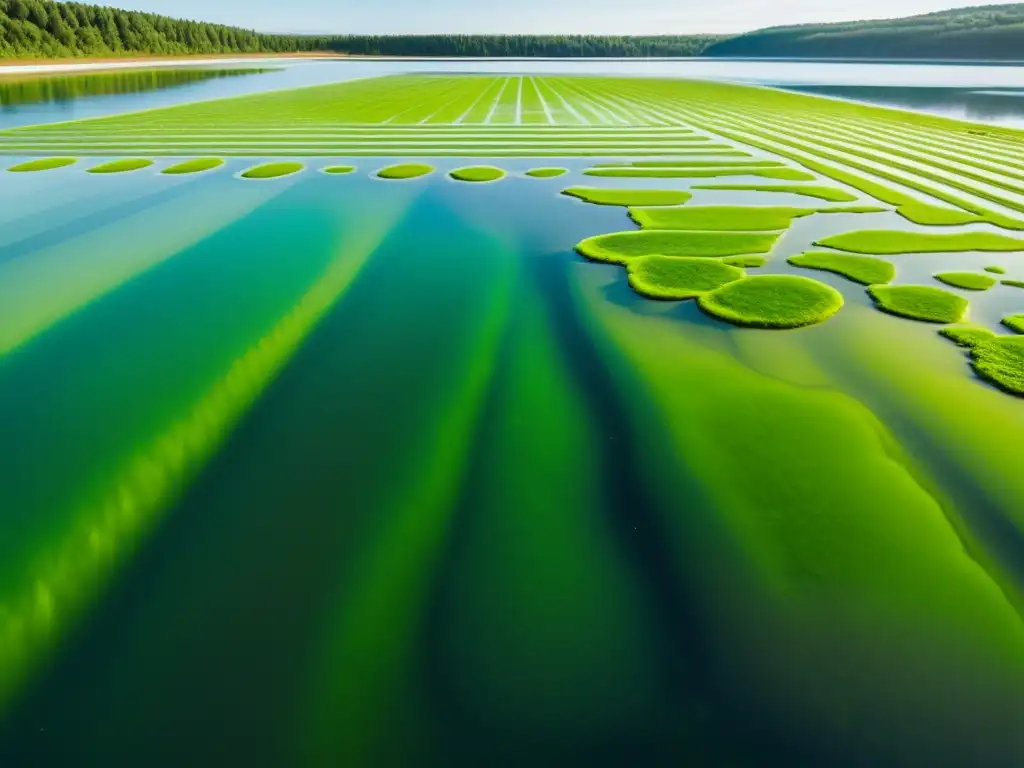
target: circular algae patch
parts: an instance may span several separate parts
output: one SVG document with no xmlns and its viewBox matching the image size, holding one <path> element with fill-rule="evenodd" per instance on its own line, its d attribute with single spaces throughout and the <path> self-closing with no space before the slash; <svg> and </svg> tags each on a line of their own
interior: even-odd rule
<svg viewBox="0 0 1024 768">
<path fill-rule="evenodd" d="M 276 162 L 255 166 L 243 172 L 240 177 L 247 179 L 273 179 L 291 175 L 302 171 L 304 167 L 303 163 L 297 162 Z"/>
<path fill-rule="evenodd" d="M 69 166 L 77 162 L 76 158 L 64 157 L 51 157 L 47 158 L 41 158 L 24 162 L 10 167 L 6 170 L 16 173 L 33 172 L 58 169 Z"/>
<path fill-rule="evenodd" d="M 675 257 L 652 255 L 635 258 L 628 263 L 627 268 L 630 285 L 636 292 L 649 298 L 668 300 L 681 300 L 693 298 L 742 278 L 746 275 L 743 270 L 714 259 Z"/>
<path fill-rule="evenodd" d="M 709 314 L 732 324 L 750 327 L 780 329 L 803 327 L 823 322 L 836 313 L 843 305 L 842 294 L 830 286 L 806 277 L 782 275 L 768 275 L 744 278 L 702 295 L 698 299 L 700 308 Z"/>
<path fill-rule="evenodd" d="M 357 167 L 350 165 L 331 165 L 333 166 L 328 166 L 322 169 L 323 173 L 331 175 L 342 175 L 349 174 L 355 171 Z"/>
<path fill-rule="evenodd" d="M 405 163 L 385 167 L 377 171 L 376 176 L 383 179 L 397 180 L 417 178 L 431 173 L 436 169 L 432 166 L 427 164 L 415 163 Z"/>
<path fill-rule="evenodd" d="M 525 172 L 526 176 L 534 178 L 554 178 L 566 174 L 568 169 L 555 167 L 542 167 L 529 170 Z"/>
<path fill-rule="evenodd" d="M 473 166 L 453 170 L 449 174 L 450 177 L 458 181 L 469 182 L 489 182 L 499 180 L 507 174 L 504 170 L 493 166 Z"/>
<path fill-rule="evenodd" d="M 887 313 L 914 320 L 939 323 L 956 323 L 962 319 L 968 307 L 968 301 L 963 297 L 938 288 L 929 286 L 909 285 L 890 286 L 886 285 L 873 285 L 866 289 L 877 307 Z"/>
</svg>

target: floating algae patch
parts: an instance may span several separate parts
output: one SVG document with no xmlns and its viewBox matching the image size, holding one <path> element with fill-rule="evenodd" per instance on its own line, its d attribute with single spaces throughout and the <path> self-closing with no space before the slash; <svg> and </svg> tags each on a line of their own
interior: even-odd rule
<svg viewBox="0 0 1024 768">
<path fill-rule="evenodd" d="M 882 230 L 863 230 L 831 236 L 815 242 L 814 245 L 828 247 L 850 252 L 883 255 L 969 251 L 1015 251 L 1024 250 L 1024 240 L 994 233 L 982 232 L 938 234 Z"/>
<path fill-rule="evenodd" d="M 245 171 L 241 174 L 242 178 L 251 179 L 269 179 L 282 177 L 292 175 L 299 172 L 304 169 L 304 164 L 299 162 L 276 162 L 255 166 Z"/>
<path fill-rule="evenodd" d="M 21 173 L 22 172 L 33 172 L 57 169 L 69 166 L 77 162 L 77 158 L 61 157 L 51 157 L 47 158 L 42 158 L 24 162 L 10 167 L 7 170 L 11 172 Z"/>
<path fill-rule="evenodd" d="M 795 266 L 832 272 L 864 285 L 891 283 L 895 276 L 895 267 L 889 262 L 873 257 L 824 252 L 808 252 L 788 258 L 788 262 Z"/>
<path fill-rule="evenodd" d="M 939 334 L 955 343 L 959 346 L 966 347 L 972 347 L 976 344 L 996 337 L 995 333 L 989 329 L 975 324 L 966 323 L 949 326 L 939 330 Z"/>
<path fill-rule="evenodd" d="M 87 172 L 94 174 L 110 174 L 128 172 L 139 170 L 153 165 L 153 161 L 148 159 L 140 158 L 127 158 L 99 164 L 88 169 Z"/>
<path fill-rule="evenodd" d="M 168 175 L 180 175 L 196 173 L 214 169 L 224 165 L 224 160 L 220 158 L 196 158 L 176 164 L 162 170 L 161 173 Z"/>
<path fill-rule="evenodd" d="M 972 366 L 978 375 L 1004 391 L 1024 398 L 1024 336 L 1014 336 L 1012 337 L 1000 337 L 975 344 L 971 349 Z"/>
<path fill-rule="evenodd" d="M 630 207 L 629 216 L 645 229 L 672 229 L 721 231 L 763 231 L 788 229 L 793 219 L 814 213 L 813 209 L 804 209 L 792 207 L 697 206 L 684 208 L 656 208 Z"/>
<path fill-rule="evenodd" d="M 681 205 L 687 202 L 693 196 L 688 192 L 680 190 L 628 189 L 613 189 L 589 187 L 572 187 L 561 191 L 563 195 L 571 196 L 596 205 L 619 206 L 670 206 Z"/>
<path fill-rule="evenodd" d="M 964 316 L 968 307 L 968 301 L 963 297 L 938 288 L 916 285 L 901 285 L 897 286 L 875 285 L 866 289 L 878 308 L 887 313 L 913 320 L 940 323 L 958 323 Z"/>
<path fill-rule="evenodd" d="M 870 205 L 852 205 L 850 206 L 836 206 L 816 209 L 815 212 L 829 214 L 852 214 L 879 213 L 888 212 L 890 209 L 878 206 Z"/>
<path fill-rule="evenodd" d="M 984 270 L 989 273 L 1001 275 L 1006 273 L 1005 267 L 994 265 L 984 267 Z"/>
<path fill-rule="evenodd" d="M 899 215 L 913 223 L 928 226 L 954 226 L 985 221 L 984 217 L 966 211 L 913 201 L 900 204 L 896 210 Z"/>
<path fill-rule="evenodd" d="M 431 173 L 435 170 L 433 166 L 427 164 L 413 163 L 397 164 L 380 169 L 376 174 L 378 178 L 395 180 L 410 179 L 427 175 Z"/>
<path fill-rule="evenodd" d="M 617 178 L 710 178 L 732 176 L 756 176 L 772 179 L 792 181 L 812 181 L 816 179 L 814 175 L 792 168 L 753 168 L 747 169 L 725 168 L 589 168 L 583 172 L 586 176 Z"/>
<path fill-rule="evenodd" d="M 951 286 L 967 290 L 984 291 L 993 287 L 996 283 L 996 279 L 984 274 L 965 272 L 944 272 L 933 275 L 937 280 Z"/>
<path fill-rule="evenodd" d="M 764 266 L 767 262 L 767 258 L 763 256 L 753 255 L 742 255 L 738 256 L 734 256 L 721 259 L 722 263 L 732 266 L 743 268 L 759 268 Z"/>
<path fill-rule="evenodd" d="M 830 202 L 853 202 L 857 200 L 857 196 L 840 188 L 816 185 L 786 185 L 754 184 L 729 184 L 715 184 L 693 185 L 692 189 L 763 192 L 791 194 L 806 196 Z"/>
<path fill-rule="evenodd" d="M 1005 279 L 1001 281 L 1001 284 L 1010 287 L 1024 288 L 1024 281 L 1020 280 L 1010 279 Z"/>
<path fill-rule="evenodd" d="M 842 295 L 832 287 L 810 278 L 786 275 L 767 275 L 744 278 L 698 297 L 699 307 L 712 316 L 736 325 L 759 328 L 784 329 L 813 325 L 823 322 L 839 311 L 843 305 Z"/>
<path fill-rule="evenodd" d="M 489 182 L 498 180 L 505 177 L 506 173 L 503 169 L 491 166 L 473 166 L 452 170 L 449 174 L 450 177 L 458 181 L 467 182 Z"/>
<path fill-rule="evenodd" d="M 769 160 L 753 160 L 731 161 L 703 160 L 680 158 L 673 160 L 660 160 L 652 161 L 644 160 L 621 163 L 602 163 L 594 164 L 592 168 L 600 169 L 611 168 L 702 168 L 733 168 L 737 167 L 752 168 L 786 167 L 785 163 L 781 161 Z"/>
<path fill-rule="evenodd" d="M 561 176 L 567 173 L 567 169 L 563 168 L 548 167 L 546 168 L 537 168 L 526 171 L 524 175 L 534 178 L 552 178 Z"/>
<path fill-rule="evenodd" d="M 1007 316 L 1002 319 L 1002 324 L 1016 333 L 1020 334 L 1024 334 L 1024 313 Z"/>
<path fill-rule="evenodd" d="M 648 255 L 656 255 L 690 257 L 718 257 L 764 253 L 769 252 L 780 235 L 776 232 L 760 233 L 715 232 L 664 230 L 634 230 L 600 235 L 585 239 L 576 246 L 576 250 L 585 257 L 595 261 L 624 264 L 631 258 Z"/>
<path fill-rule="evenodd" d="M 653 299 L 674 300 L 690 299 L 744 277 L 743 270 L 715 259 L 676 257 L 653 255 L 638 257 L 630 260 L 627 265 L 629 283 L 636 292 Z"/>
<path fill-rule="evenodd" d="M 331 166 L 328 166 L 322 169 L 322 172 L 331 175 L 342 175 L 349 174 L 355 171 L 357 167 L 350 165 L 335 165 Z"/>
</svg>

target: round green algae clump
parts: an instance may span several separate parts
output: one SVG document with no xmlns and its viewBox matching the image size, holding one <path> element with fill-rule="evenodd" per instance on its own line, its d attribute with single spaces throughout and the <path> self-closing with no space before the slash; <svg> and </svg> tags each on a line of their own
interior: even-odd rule
<svg viewBox="0 0 1024 768">
<path fill-rule="evenodd" d="M 323 173 L 334 175 L 342 175 L 351 173 L 356 170 L 355 166 L 347 165 L 336 165 L 332 166 L 329 166 L 322 169 Z"/>
<path fill-rule="evenodd" d="M 1001 266 L 993 265 L 984 267 L 984 271 L 991 273 L 1001 275 L 1006 273 L 1006 269 Z"/>
<path fill-rule="evenodd" d="M 304 168 L 304 164 L 297 162 L 276 162 L 255 166 L 243 172 L 241 176 L 247 179 L 268 179 L 281 177 L 291 175 L 300 171 Z"/>
<path fill-rule="evenodd" d="M 745 277 L 698 297 L 699 307 L 708 314 L 735 325 L 760 328 L 779 329 L 797 328 L 822 323 L 840 310 L 844 303 L 841 293 L 830 286 L 806 277 L 782 275 Z"/>
<path fill-rule="evenodd" d="M 951 286 L 967 290 L 983 291 L 992 288 L 996 283 L 996 279 L 984 274 L 965 272 L 943 272 L 934 275 L 937 280 Z"/>
<path fill-rule="evenodd" d="M 504 177 L 507 173 L 502 169 L 491 166 L 473 166 L 454 170 L 449 173 L 450 177 L 458 181 L 475 183 L 496 181 Z"/>
<path fill-rule="evenodd" d="M 182 175 L 201 172 L 224 166 L 224 160 L 219 158 L 197 158 L 195 159 L 187 160 L 164 169 L 161 173 L 167 175 Z"/>
<path fill-rule="evenodd" d="M 979 342 L 971 347 L 972 365 L 979 376 L 1006 392 L 1024 397 L 1024 336 L 1005 336 Z"/>
<path fill-rule="evenodd" d="M 576 245 L 577 252 L 592 260 L 609 263 L 625 264 L 628 260 L 639 256 L 654 255 L 685 257 L 721 257 L 765 253 L 771 250 L 780 233 L 714 232 L 695 232 L 676 230 L 631 230 L 590 237 Z"/>
<path fill-rule="evenodd" d="M 723 263 L 717 259 L 674 257 L 651 255 L 632 259 L 627 266 L 629 283 L 636 292 L 649 298 L 667 300 L 683 300 L 693 298 L 745 277 L 744 270 Z"/>
<path fill-rule="evenodd" d="M 568 169 L 552 167 L 547 167 L 545 168 L 538 168 L 529 170 L 525 172 L 526 176 L 534 178 L 552 178 L 564 175 Z"/>
<path fill-rule="evenodd" d="M 87 172 L 94 174 L 108 174 L 128 172 L 139 170 L 151 166 L 154 161 L 142 158 L 129 158 L 99 164 L 88 169 Z"/>
<path fill-rule="evenodd" d="M 55 157 L 43 158 L 24 162 L 7 168 L 9 172 L 23 173 L 21 172 L 33 172 L 49 170 L 61 168 L 69 166 L 77 162 L 77 158 Z"/>
<path fill-rule="evenodd" d="M 941 323 L 955 323 L 962 319 L 968 308 L 968 301 L 963 297 L 938 288 L 928 286 L 910 285 L 891 286 L 876 285 L 868 287 L 867 291 L 879 309 L 890 314 L 919 321 Z"/>
<path fill-rule="evenodd" d="M 1016 333 L 1020 334 L 1024 334 L 1024 313 L 1007 316 L 1001 320 L 1002 324 Z"/>
<path fill-rule="evenodd" d="M 680 190 L 636 189 L 614 189 L 578 186 L 562 190 L 563 195 L 575 197 L 585 202 L 598 205 L 615 206 L 673 206 L 685 204 L 693 196 L 688 192 Z"/>
<path fill-rule="evenodd" d="M 832 272 L 864 285 L 891 283 L 895 276 L 895 267 L 889 262 L 878 258 L 837 253 L 821 252 L 808 252 L 788 258 L 788 263 L 799 267 Z"/>
<path fill-rule="evenodd" d="M 397 180 L 417 178 L 431 173 L 436 169 L 432 166 L 427 164 L 413 163 L 407 163 L 388 166 L 379 170 L 376 175 L 378 178 Z"/>
</svg>

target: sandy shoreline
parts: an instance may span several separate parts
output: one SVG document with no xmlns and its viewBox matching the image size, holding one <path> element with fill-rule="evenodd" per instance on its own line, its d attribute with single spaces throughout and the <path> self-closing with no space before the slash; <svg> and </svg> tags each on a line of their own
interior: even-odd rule
<svg viewBox="0 0 1024 768">
<path fill-rule="evenodd" d="M 206 64 L 249 63 L 253 61 L 274 60 L 290 60 L 352 58 L 344 54 L 324 52 L 301 52 L 297 53 L 209 54 L 173 56 L 138 56 L 54 59 L 20 59 L 0 60 L 0 75 L 29 73 L 94 70 L 173 66 L 185 64 Z"/>
</svg>

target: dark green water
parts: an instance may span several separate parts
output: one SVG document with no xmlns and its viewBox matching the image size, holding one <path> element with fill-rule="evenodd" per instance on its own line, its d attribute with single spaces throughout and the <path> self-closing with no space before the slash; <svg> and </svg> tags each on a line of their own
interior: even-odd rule
<svg viewBox="0 0 1024 768">
<path fill-rule="evenodd" d="M 226 171 L 173 181 L 147 172 L 102 180 L 71 170 L 11 179 L 0 245 L 0 706 L 0 766 L 340 765 L 575 765 L 1014 764 L 1024 755 L 1017 714 L 1024 699 L 1024 630 L 1019 619 L 1024 493 L 1016 451 L 1024 421 L 1021 403 L 972 379 L 960 352 L 930 329 L 873 312 L 860 290 L 821 274 L 847 294 L 847 307 L 829 324 L 787 333 L 737 330 L 703 317 L 692 304 L 654 304 L 632 294 L 618 268 L 585 263 L 570 250 L 583 236 L 630 227 L 622 210 L 591 207 L 556 194 L 576 178 L 461 185 L 439 177 L 404 183 L 306 173 L 273 182 L 243 182 Z M 850 228 L 839 216 L 797 223 L 770 268 L 829 228 Z"/>
</svg>

